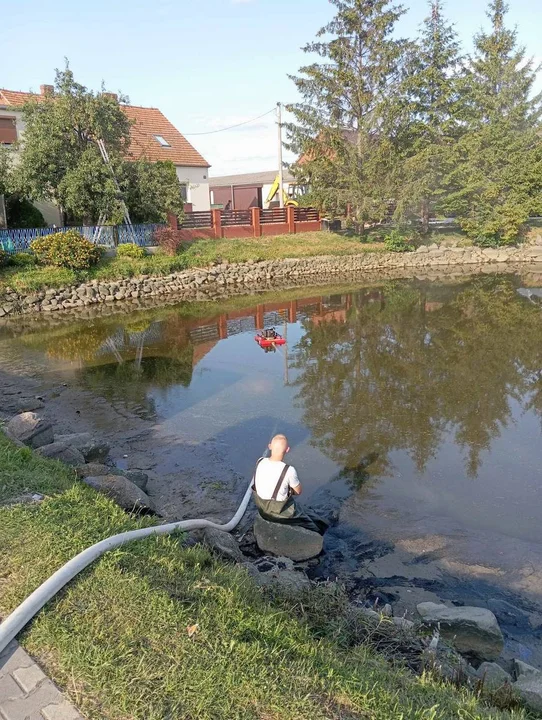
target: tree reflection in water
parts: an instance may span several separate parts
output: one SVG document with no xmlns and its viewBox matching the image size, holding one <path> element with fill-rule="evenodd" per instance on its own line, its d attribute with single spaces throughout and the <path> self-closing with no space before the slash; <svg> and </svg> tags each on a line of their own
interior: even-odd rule
<svg viewBox="0 0 542 720">
<path fill-rule="evenodd" d="M 355 293 L 345 323 L 334 322 L 318 324 L 306 319 L 304 335 L 296 347 L 295 366 L 299 372 L 297 401 L 304 410 L 303 420 L 312 433 L 313 443 L 349 473 L 373 453 L 376 457 L 369 470 L 373 476 L 389 471 L 391 451 L 407 450 L 421 473 L 449 432 L 464 452 L 467 473 L 475 478 L 481 463 L 481 455 L 512 419 L 512 401 L 517 401 L 524 410 L 532 409 L 542 416 L 542 312 L 519 296 L 510 279 L 482 277 L 459 289 L 445 291 L 441 286 L 390 283 L 382 288 L 380 303 L 367 303 L 368 292 Z"/>
</svg>

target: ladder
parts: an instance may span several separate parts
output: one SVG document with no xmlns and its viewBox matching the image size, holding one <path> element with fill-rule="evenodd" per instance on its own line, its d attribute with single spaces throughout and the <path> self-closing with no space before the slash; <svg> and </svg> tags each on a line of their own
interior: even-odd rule
<svg viewBox="0 0 542 720">
<path fill-rule="evenodd" d="M 132 237 L 132 242 L 135 243 L 136 239 L 135 233 L 126 204 L 123 198 L 121 190 L 116 177 L 103 139 L 98 139 L 96 142 L 101 154 L 104 163 L 109 170 L 117 191 L 119 200 L 123 211 L 124 224 L 128 227 Z M 101 213 L 98 221 L 98 225 L 95 230 L 93 238 L 93 243 L 98 243 L 101 235 L 103 226 L 107 218 L 106 213 Z"/>
</svg>

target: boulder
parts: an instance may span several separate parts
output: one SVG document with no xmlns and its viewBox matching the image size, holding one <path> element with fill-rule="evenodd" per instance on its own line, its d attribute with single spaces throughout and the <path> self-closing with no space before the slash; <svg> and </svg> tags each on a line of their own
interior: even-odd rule
<svg viewBox="0 0 542 720">
<path fill-rule="evenodd" d="M 513 686 L 528 708 L 536 712 L 542 712 L 542 673 L 534 674 L 534 673 L 522 675 Z"/>
<path fill-rule="evenodd" d="M 540 670 L 518 659 L 513 659 L 513 670 L 515 678 L 518 679 L 523 676 L 537 674 L 541 674 Z"/>
<path fill-rule="evenodd" d="M 78 449 L 63 442 L 54 442 L 50 444 L 42 446 L 37 449 L 37 453 L 44 457 L 51 459 L 58 460 L 68 465 L 76 467 L 84 462 L 84 457 Z"/>
<path fill-rule="evenodd" d="M 52 425 L 39 416 L 32 412 L 24 412 L 11 419 L 7 426 L 8 434 L 12 436 L 18 441 L 35 449 L 54 442 L 54 435 Z"/>
<path fill-rule="evenodd" d="M 498 689 L 504 685 L 512 683 L 512 677 L 501 667 L 497 664 L 492 662 L 483 662 L 479 667 L 477 671 L 477 675 L 482 681 L 485 687 L 492 689 Z"/>
<path fill-rule="evenodd" d="M 83 482 L 99 492 L 106 495 L 116 502 L 119 506 L 126 510 L 143 509 L 147 509 L 154 510 L 152 501 L 144 492 L 128 479 L 123 476 L 110 474 L 102 476 L 92 476 L 84 478 Z"/>
<path fill-rule="evenodd" d="M 122 471 L 120 471 L 107 465 L 99 463 L 89 463 L 87 464 L 83 464 L 76 468 L 76 473 L 79 479 L 95 476 L 103 476 L 111 474 L 122 474 Z"/>
<path fill-rule="evenodd" d="M 254 533 L 257 544 L 260 550 L 299 561 L 307 560 L 320 554 L 323 546 L 323 538 L 320 534 L 292 525 L 270 522 L 258 515 L 254 524 Z"/>
<path fill-rule="evenodd" d="M 86 462 L 93 462 L 102 463 L 107 457 L 109 453 L 110 447 L 107 443 L 93 438 L 91 433 L 77 433 L 61 435 L 56 435 L 55 440 L 59 442 L 63 442 L 78 449 L 82 454 Z"/>
<path fill-rule="evenodd" d="M 205 528 L 203 534 L 203 540 L 206 545 L 223 557 L 234 562 L 243 562 L 245 559 L 239 548 L 238 544 L 234 537 L 229 533 L 212 528 Z"/>
<path fill-rule="evenodd" d="M 450 642 L 460 653 L 474 657 L 480 660 L 494 660 L 500 655 L 504 643 L 502 633 L 495 616 L 491 611 L 484 608 L 472 607 L 454 607 L 450 608 L 445 605 L 428 602 L 424 602 L 417 605 L 417 610 L 426 625 L 433 626 L 440 626 L 442 637 Z"/>
<path fill-rule="evenodd" d="M 18 399 L 16 403 L 17 411 L 21 413 L 32 411 L 44 408 L 44 403 L 41 398 L 36 397 L 32 398 L 28 397 Z"/>
<path fill-rule="evenodd" d="M 286 568 L 284 569 L 274 565 L 272 568 L 264 571 L 259 570 L 257 565 L 249 563 L 244 563 L 243 565 L 256 584 L 261 587 L 275 586 L 288 593 L 296 594 L 311 587 L 310 581 L 307 577 L 304 572 Z"/>
</svg>

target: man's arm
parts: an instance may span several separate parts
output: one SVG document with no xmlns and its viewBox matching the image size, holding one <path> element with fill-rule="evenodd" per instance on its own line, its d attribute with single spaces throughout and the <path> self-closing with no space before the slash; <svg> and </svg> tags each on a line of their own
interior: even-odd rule
<svg viewBox="0 0 542 720">
<path fill-rule="evenodd" d="M 302 492 L 302 486 L 298 478 L 295 468 L 291 466 L 288 476 L 290 489 L 294 495 L 300 495 Z"/>
</svg>

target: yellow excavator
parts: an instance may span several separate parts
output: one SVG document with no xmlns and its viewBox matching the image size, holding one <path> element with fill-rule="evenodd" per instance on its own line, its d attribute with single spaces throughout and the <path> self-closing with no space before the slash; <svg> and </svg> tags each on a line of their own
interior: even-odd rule
<svg viewBox="0 0 542 720">
<path fill-rule="evenodd" d="M 296 185 L 289 183 L 283 183 L 283 198 L 285 207 L 291 206 L 298 207 L 299 203 L 295 200 L 296 192 Z M 279 205 L 278 194 L 280 186 L 280 178 L 278 173 L 270 189 L 265 202 L 268 207 L 271 208 Z M 277 200 L 273 200 L 277 194 Z M 286 191 L 285 186 L 289 189 Z"/>
</svg>

